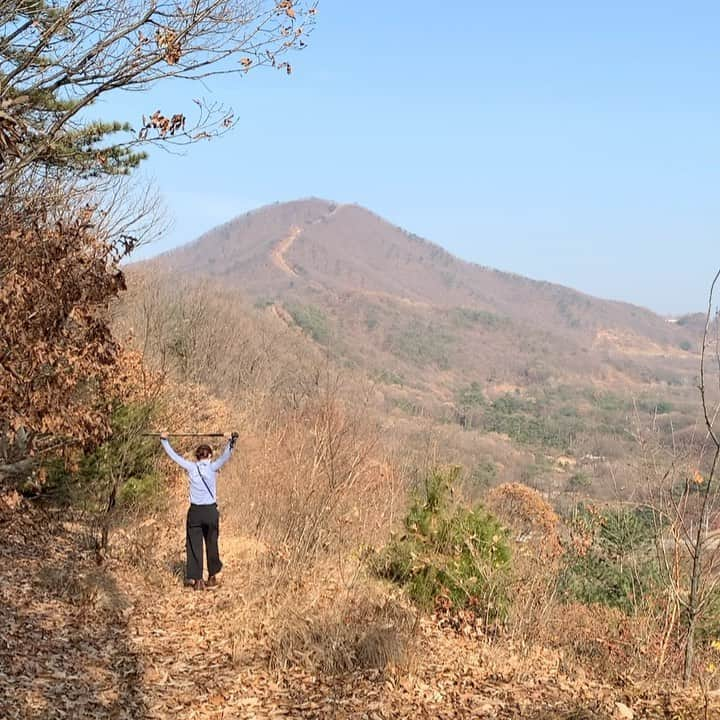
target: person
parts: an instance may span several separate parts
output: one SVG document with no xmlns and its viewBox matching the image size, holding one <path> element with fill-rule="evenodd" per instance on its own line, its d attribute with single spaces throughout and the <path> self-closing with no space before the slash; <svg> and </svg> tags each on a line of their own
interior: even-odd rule
<svg viewBox="0 0 720 720">
<path fill-rule="evenodd" d="M 168 456 L 186 471 L 189 481 L 190 506 L 188 510 L 186 524 L 186 577 L 189 584 L 197 590 L 204 590 L 206 586 L 215 587 L 218 583 L 217 577 L 223 566 L 219 556 L 218 538 L 219 534 L 219 513 L 217 505 L 216 484 L 218 471 L 231 458 L 239 433 L 233 432 L 222 455 L 213 462 L 211 446 L 204 444 L 198 446 L 195 452 L 196 462 L 185 459 L 174 450 L 170 444 L 167 432 L 162 432 L 161 437 L 161 445 Z M 203 543 L 207 554 L 208 577 L 207 584 L 203 581 Z"/>
</svg>

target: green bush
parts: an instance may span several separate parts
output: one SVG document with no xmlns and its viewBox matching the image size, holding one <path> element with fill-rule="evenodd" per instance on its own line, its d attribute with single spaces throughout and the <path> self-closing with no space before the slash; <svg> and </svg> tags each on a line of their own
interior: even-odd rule
<svg viewBox="0 0 720 720">
<path fill-rule="evenodd" d="M 416 496 L 405 519 L 405 533 L 400 537 L 394 537 L 387 546 L 373 557 L 373 568 L 378 575 L 405 587 L 411 598 L 422 607 L 431 608 L 442 599 L 454 610 L 470 609 L 487 622 L 502 621 L 508 611 L 507 574 L 510 562 L 510 549 L 507 532 L 495 517 L 481 506 L 467 508 L 452 502 L 452 489 L 459 475 L 459 467 L 448 470 L 435 470 L 425 479 L 421 494 Z"/>
<path fill-rule="evenodd" d="M 425 367 L 431 364 L 442 370 L 450 368 L 449 351 L 457 341 L 454 337 L 429 323 L 425 324 L 418 321 L 413 321 L 406 327 L 390 333 L 386 341 L 386 349 L 396 356 L 418 367 Z"/>
<path fill-rule="evenodd" d="M 660 400 L 655 400 L 646 398 L 642 398 L 636 401 L 638 410 L 649 414 L 653 414 L 661 415 L 670 413 L 674 409 L 671 402 Z"/>
<path fill-rule="evenodd" d="M 582 549 L 572 548 L 565 554 L 565 564 L 560 573 L 559 588 L 563 599 L 588 604 L 599 604 L 619 609 L 630 614 L 655 590 L 660 577 L 655 548 L 655 529 L 651 517 L 640 509 L 607 509 L 599 514 L 581 506 L 572 524 L 583 536 L 592 538 L 590 544 L 582 545 Z"/>
<path fill-rule="evenodd" d="M 152 407 L 139 403 L 118 405 L 114 410 L 111 419 L 111 434 L 108 440 L 92 451 L 82 456 L 75 469 L 71 470 L 60 460 L 53 461 L 46 466 L 47 473 L 46 492 L 52 493 L 59 501 L 83 507 L 92 512 L 105 510 L 113 485 L 117 488 L 117 503 L 122 506 L 133 503 L 154 504 L 159 499 L 161 480 L 156 469 L 156 460 L 160 451 L 159 444 L 156 439 L 142 437 L 150 418 Z"/>
<path fill-rule="evenodd" d="M 484 459 L 477 463 L 472 469 L 469 474 L 469 482 L 473 488 L 488 488 L 497 479 L 498 471 L 497 465 L 490 459 Z"/>
<path fill-rule="evenodd" d="M 118 501 L 121 506 L 140 505 L 154 505 L 163 488 L 163 480 L 159 474 L 153 470 L 147 474 L 142 475 L 138 477 L 131 477 L 121 485 L 118 496 Z"/>
<path fill-rule="evenodd" d="M 457 326 L 464 327 L 469 327 L 475 325 L 480 325 L 490 329 L 494 329 L 507 324 L 507 320 L 496 314 L 488 311 L 474 309 L 463 307 L 456 307 L 451 310 L 451 316 Z"/>
<path fill-rule="evenodd" d="M 462 388 L 455 393 L 455 420 L 466 429 L 474 428 L 482 424 L 483 412 L 485 401 L 483 390 L 481 384 L 477 382 L 472 382 L 471 384 Z"/>
<path fill-rule="evenodd" d="M 296 324 L 307 334 L 318 343 L 326 345 L 330 337 L 330 329 L 328 321 L 322 310 L 312 305 L 291 305 L 287 309 Z"/>
<path fill-rule="evenodd" d="M 378 327 L 379 323 L 378 310 L 376 307 L 372 306 L 367 309 L 365 319 L 365 323 L 366 327 L 369 331 L 373 331 Z"/>
<path fill-rule="evenodd" d="M 589 488 L 592 484 L 592 478 L 585 473 L 580 471 L 575 473 L 568 479 L 567 486 L 567 490 L 570 492 L 578 492 Z"/>
<path fill-rule="evenodd" d="M 484 429 L 489 432 L 495 432 L 507 435 L 512 439 L 524 444 L 564 449 L 570 447 L 578 434 L 584 430 L 584 422 L 575 414 L 569 413 L 562 407 L 558 413 L 542 403 L 533 403 L 513 395 L 506 394 L 492 402 L 485 410 L 482 421 Z"/>
<path fill-rule="evenodd" d="M 708 597 L 708 601 L 703 610 L 698 617 L 696 635 L 698 642 L 702 645 L 709 645 L 720 640 L 720 589 L 715 588 Z"/>
<path fill-rule="evenodd" d="M 586 390 L 586 396 L 597 409 L 612 413 L 621 413 L 626 412 L 632 409 L 632 404 L 626 399 L 609 392 L 602 393 L 598 393 L 593 390 Z"/>
<path fill-rule="evenodd" d="M 475 381 L 470 384 L 461 388 L 456 392 L 455 401 L 458 406 L 462 408 L 469 408 L 480 407 L 484 405 L 485 399 L 482 385 Z"/>
</svg>

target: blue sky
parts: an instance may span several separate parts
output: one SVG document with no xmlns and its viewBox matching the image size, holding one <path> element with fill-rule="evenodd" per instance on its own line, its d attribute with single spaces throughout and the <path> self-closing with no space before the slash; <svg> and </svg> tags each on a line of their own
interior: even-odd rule
<svg viewBox="0 0 720 720">
<path fill-rule="evenodd" d="M 165 239 L 143 251 L 144 256 L 191 240 L 206 230 L 259 205 L 313 195 L 363 205 L 467 260 L 540 279 L 562 283 L 595 295 L 633 302 L 667 314 L 703 309 L 708 285 L 720 260 L 718 201 L 720 174 L 720 99 L 718 95 L 720 2 L 559 2 L 379 1 L 320 0 L 317 26 L 307 50 L 293 57 L 294 75 L 261 70 L 243 77 L 216 79 L 204 87 L 182 84 L 105 102 L 98 111 L 138 124 L 138 113 L 156 110 L 192 113 L 192 98 L 200 95 L 232 105 L 241 122 L 231 135 L 195 146 L 181 157 L 153 149 L 145 170 L 155 179 L 175 223 Z"/>
</svg>

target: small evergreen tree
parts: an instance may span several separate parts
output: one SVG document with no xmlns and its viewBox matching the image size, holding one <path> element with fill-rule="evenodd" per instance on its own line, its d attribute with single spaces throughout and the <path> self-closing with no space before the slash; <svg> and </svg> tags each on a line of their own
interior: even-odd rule
<svg viewBox="0 0 720 720">
<path fill-rule="evenodd" d="M 459 476 L 459 467 L 446 470 L 435 469 L 425 479 L 422 492 L 417 495 L 404 521 L 405 533 L 395 538 L 373 559 L 377 574 L 405 587 L 413 600 L 427 609 L 440 604 L 452 610 L 470 609 L 487 622 L 501 621 L 507 611 L 506 574 L 510 561 L 510 548 L 506 530 L 493 515 L 480 505 L 470 508 L 452 502 L 452 489 Z"/>
</svg>

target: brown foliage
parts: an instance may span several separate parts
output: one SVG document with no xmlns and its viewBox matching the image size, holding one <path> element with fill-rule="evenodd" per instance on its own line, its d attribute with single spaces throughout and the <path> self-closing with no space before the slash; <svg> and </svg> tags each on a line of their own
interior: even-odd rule
<svg viewBox="0 0 720 720">
<path fill-rule="evenodd" d="M 118 346 L 112 337 L 108 323 L 108 305 L 126 285 L 118 263 L 125 249 L 96 236 L 91 222 L 94 211 L 89 207 L 79 213 L 57 213 L 40 198 L 13 208 L 5 207 L 0 232 L 0 344 L 0 462 L 16 460 L 51 440 L 84 444 L 100 441 L 106 431 L 108 405 L 117 387 L 112 372 L 118 357 Z"/>
<path fill-rule="evenodd" d="M 558 530 L 560 522 L 558 516 L 548 502 L 544 500 L 538 491 L 520 483 L 505 483 L 494 488 L 487 496 L 488 507 L 505 523 L 518 533 L 518 539 L 523 542 L 531 543 L 543 557 L 554 558 L 562 552 Z"/>
</svg>

